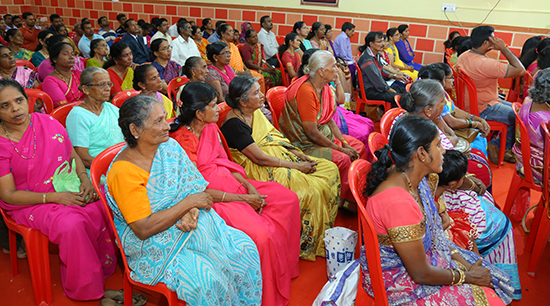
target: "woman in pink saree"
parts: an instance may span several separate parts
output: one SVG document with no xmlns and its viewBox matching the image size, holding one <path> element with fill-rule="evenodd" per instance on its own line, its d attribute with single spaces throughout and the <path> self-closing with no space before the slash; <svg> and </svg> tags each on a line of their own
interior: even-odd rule
<svg viewBox="0 0 550 306">
<path fill-rule="evenodd" d="M 28 114 L 27 96 L 19 83 L 9 79 L 0 79 L 0 117 L 2 129 L 0 133 L 0 205 L 17 223 L 41 231 L 52 242 L 59 245 L 61 277 L 65 295 L 76 300 L 92 300 L 101 298 L 104 294 L 104 280 L 114 272 L 116 265 L 115 247 L 111 229 L 107 224 L 104 209 L 87 175 L 85 167 L 73 148 L 66 131 L 57 120 L 48 115 L 37 113 Z M 75 170 L 81 182 L 80 192 L 56 192 L 52 182 L 55 171 L 66 162 L 70 164 L 73 159 L 76 163 Z"/>
<path fill-rule="evenodd" d="M 65 104 L 81 100 L 84 98 L 84 94 L 79 90 L 81 71 L 75 70 L 72 69 L 75 64 L 74 48 L 68 43 L 63 42 L 53 45 L 50 49 L 50 60 L 54 67 L 54 71 L 48 76 L 44 80 L 42 89 L 52 98 L 55 107 Z"/>
<path fill-rule="evenodd" d="M 260 256 L 263 284 L 262 305 L 287 305 L 290 300 L 290 289 L 291 279 L 299 275 L 298 265 L 300 246 L 300 235 L 301 225 L 299 201 L 295 193 L 276 182 L 261 182 L 247 179 L 243 168 L 229 159 L 220 142 L 220 138 L 216 123 L 219 117 L 219 108 L 216 103 L 217 90 L 202 82 L 191 82 L 184 87 L 180 99 L 183 104 L 180 109 L 181 115 L 177 118 L 170 135 L 184 148 L 188 156 L 209 183 L 207 191 L 214 199 L 213 209 L 231 226 L 242 231 L 251 237 L 258 249 Z"/>
</svg>

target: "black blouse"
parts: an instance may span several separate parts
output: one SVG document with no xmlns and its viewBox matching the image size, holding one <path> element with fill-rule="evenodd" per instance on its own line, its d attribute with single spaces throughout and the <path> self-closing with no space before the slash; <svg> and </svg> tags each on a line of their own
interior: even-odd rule
<svg viewBox="0 0 550 306">
<path fill-rule="evenodd" d="M 226 140 L 229 147 L 241 151 L 243 150 L 251 144 L 255 142 L 251 135 L 252 133 L 252 128 L 238 118 L 234 117 L 226 121 L 224 125 L 220 128 Z"/>
</svg>

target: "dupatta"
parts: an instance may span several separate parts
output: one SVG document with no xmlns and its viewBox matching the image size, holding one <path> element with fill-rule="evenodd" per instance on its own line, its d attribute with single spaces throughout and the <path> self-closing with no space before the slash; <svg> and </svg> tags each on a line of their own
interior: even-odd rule
<svg viewBox="0 0 550 306">
<path fill-rule="evenodd" d="M 335 107 L 333 94 L 328 84 L 322 88 L 322 109 L 320 113 L 320 118 L 318 115 L 318 124 L 321 125 L 328 123 L 332 118 L 335 111 Z M 291 84 L 290 85 L 285 95 L 285 100 L 289 101 L 296 98 L 298 90 L 309 78 L 309 75 L 304 75 Z"/>
<path fill-rule="evenodd" d="M 211 65 L 207 67 L 213 69 L 218 72 L 218 73 L 224 80 L 228 86 L 233 78 L 235 77 L 235 73 L 234 73 L 233 69 L 231 69 L 230 65 L 225 65 L 224 68 L 225 73 L 222 73 L 215 65 Z"/>
</svg>

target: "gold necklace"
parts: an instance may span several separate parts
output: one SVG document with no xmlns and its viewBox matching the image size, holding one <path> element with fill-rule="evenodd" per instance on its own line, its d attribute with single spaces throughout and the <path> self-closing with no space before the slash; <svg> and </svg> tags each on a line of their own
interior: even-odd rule
<svg viewBox="0 0 550 306">
<path fill-rule="evenodd" d="M 67 84 L 68 88 L 68 90 L 65 94 L 65 96 L 68 92 L 69 91 L 71 92 L 74 98 L 76 98 L 79 96 L 75 94 L 72 87 L 73 75 L 71 71 L 71 77 L 68 79 L 63 76 L 56 68 L 55 70 L 54 70 L 59 77 L 63 82 Z"/>
<path fill-rule="evenodd" d="M 36 149 L 36 134 L 34 126 L 31 119 L 30 124 L 31 127 L 33 131 L 34 142 L 33 140 L 34 146 L 33 153 L 32 157 L 26 157 L 21 154 L 17 148 L 14 143 L 10 138 L 10 136 L 15 139 L 17 139 L 17 138 L 7 131 L 5 127 L 3 122 L 1 123 L 2 127 L 6 134 L 6 137 L 10 142 L 12 146 L 18 155 L 22 158 L 27 160 L 32 159 L 35 157 Z M 31 118 L 29 114 L 29 119 Z"/>
</svg>

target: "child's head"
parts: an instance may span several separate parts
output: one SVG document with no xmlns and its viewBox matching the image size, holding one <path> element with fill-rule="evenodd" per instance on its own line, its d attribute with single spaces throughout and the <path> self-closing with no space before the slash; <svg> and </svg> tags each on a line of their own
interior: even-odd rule
<svg viewBox="0 0 550 306">
<path fill-rule="evenodd" d="M 455 189 L 461 186 L 468 169 L 468 160 L 465 154 L 459 151 L 455 150 L 446 150 L 444 157 L 443 169 L 441 173 L 438 174 L 439 178 L 439 187 L 446 187 L 446 189 Z"/>
</svg>

